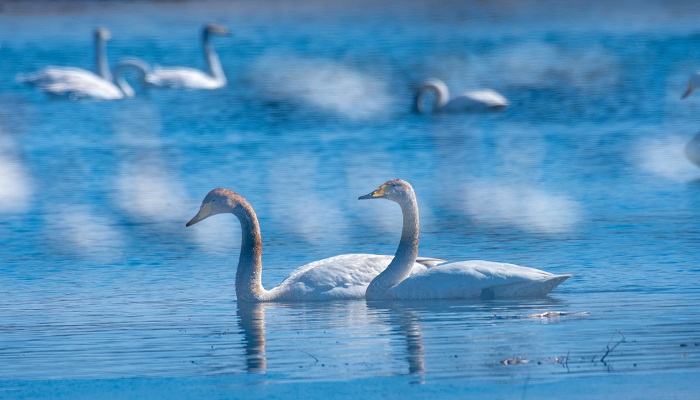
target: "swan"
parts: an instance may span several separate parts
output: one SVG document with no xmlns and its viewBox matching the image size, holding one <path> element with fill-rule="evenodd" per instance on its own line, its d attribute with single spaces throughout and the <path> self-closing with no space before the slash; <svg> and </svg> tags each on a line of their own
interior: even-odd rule
<svg viewBox="0 0 700 400">
<path fill-rule="evenodd" d="M 148 85 L 158 87 L 196 89 L 218 89 L 226 85 L 227 81 L 218 56 L 211 42 L 211 35 L 230 35 L 229 31 L 225 28 L 217 24 L 206 24 L 202 31 L 202 42 L 207 68 L 205 72 L 197 69 L 184 67 L 171 67 L 169 68 L 157 67 L 146 76 L 146 81 Z"/>
<path fill-rule="evenodd" d="M 477 260 L 443 263 L 410 275 L 411 269 L 418 251 L 419 237 L 419 223 L 418 208 L 414 190 L 408 182 L 398 179 L 388 181 L 372 192 L 359 198 L 360 200 L 383 198 L 394 201 L 400 205 L 403 215 L 403 228 L 400 243 L 394 258 L 385 270 L 372 280 L 367 288 L 366 295 L 367 300 L 395 299 L 399 300 L 418 299 L 492 298 L 504 298 L 538 296 L 547 294 L 572 275 L 556 275 L 540 270 L 509 264 Z"/>
<path fill-rule="evenodd" d="M 681 99 L 684 99 L 691 95 L 692 93 L 700 87 L 700 71 L 693 73 L 690 77 L 688 81 L 687 89 L 686 90 L 681 97 Z"/>
<path fill-rule="evenodd" d="M 686 144 L 685 149 L 685 154 L 688 159 L 692 162 L 699 166 L 700 166 L 700 133 L 695 136 Z M 684 93 L 681 98 L 684 99 L 691 95 L 694 91 L 700 87 L 700 71 L 693 73 L 689 79 L 687 89 Z"/>
<path fill-rule="evenodd" d="M 696 165 L 700 166 L 700 133 L 698 133 L 686 144 L 685 149 L 685 154 L 688 159 Z"/>
<path fill-rule="evenodd" d="M 203 200 L 199 211 L 185 226 L 190 226 L 216 214 L 225 213 L 232 213 L 240 220 L 242 234 L 242 241 L 235 281 L 235 287 L 238 300 L 246 302 L 336 300 L 363 299 L 368 283 L 388 265 L 393 257 L 386 255 L 360 254 L 346 254 L 324 259 L 307 264 L 295 270 L 278 286 L 269 290 L 264 289 L 261 282 L 262 266 L 262 241 L 258 219 L 252 207 L 244 197 L 233 191 L 221 188 L 217 188 L 209 192 Z M 417 259 L 412 269 L 418 271 L 430 268 L 444 260 L 421 258 Z"/>
<path fill-rule="evenodd" d="M 450 113 L 461 112 L 472 112 L 501 111 L 508 105 L 508 101 L 500 94 L 490 89 L 486 89 L 470 91 L 465 92 L 451 99 L 449 95 L 449 90 L 446 84 L 438 79 L 432 78 L 423 82 L 419 88 L 416 97 L 415 105 L 417 112 L 422 113 L 426 112 L 424 105 L 424 97 L 428 91 L 435 91 L 435 97 L 432 106 L 432 112 Z"/>
<path fill-rule="evenodd" d="M 70 99 L 81 99 L 86 98 L 100 100 L 111 100 L 134 96 L 134 92 L 123 77 L 119 75 L 117 83 L 113 82 L 113 75 L 109 68 L 106 53 L 106 41 L 111 40 L 111 33 L 105 28 L 99 27 L 94 32 L 96 56 L 95 72 L 79 68 L 50 66 L 38 72 L 18 76 L 18 81 L 30 84 L 47 93 L 57 96 L 66 97 Z M 115 67 L 115 74 L 122 74 L 126 68 L 133 68 L 137 66 L 126 63 Z M 141 68 L 136 68 L 139 74 Z"/>
</svg>

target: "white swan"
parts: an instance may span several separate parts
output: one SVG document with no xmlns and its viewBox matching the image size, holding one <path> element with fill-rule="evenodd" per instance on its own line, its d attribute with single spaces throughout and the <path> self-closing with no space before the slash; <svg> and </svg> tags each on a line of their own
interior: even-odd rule
<svg viewBox="0 0 700 400">
<path fill-rule="evenodd" d="M 227 81 L 218 56 L 211 42 L 211 35 L 215 34 L 220 35 L 228 35 L 229 31 L 225 28 L 217 24 L 206 24 L 202 31 L 202 44 L 205 55 L 206 71 L 202 71 L 197 69 L 184 67 L 157 67 L 145 77 L 147 84 L 157 87 L 179 88 L 192 89 L 218 89 L 226 85 Z"/>
<path fill-rule="evenodd" d="M 374 279 L 367 288 L 366 300 L 393 299 L 442 299 L 465 298 L 507 298 L 545 295 L 572 275 L 556 275 L 540 270 L 508 264 L 485 261 L 466 261 L 446 263 L 410 275 L 412 265 L 418 252 L 419 234 L 419 221 L 417 201 L 413 189 L 409 183 L 398 178 L 387 182 L 371 193 L 360 197 L 359 199 L 368 199 L 383 198 L 397 202 L 401 207 L 403 215 L 403 229 L 400 243 L 395 256 L 387 268 Z"/>
<path fill-rule="evenodd" d="M 258 220 L 252 206 L 240 195 L 230 190 L 219 188 L 209 192 L 203 201 L 199 211 L 185 226 L 189 226 L 213 215 L 223 213 L 232 213 L 240 220 L 242 234 L 242 242 L 235 282 L 236 293 L 239 301 L 261 302 L 266 301 L 331 300 L 363 299 L 367 286 L 391 261 L 392 256 L 365 254 L 345 254 L 313 262 L 297 269 L 278 286 L 270 290 L 264 289 L 261 282 L 262 264 L 262 242 Z M 443 261 L 435 259 L 419 259 L 414 264 L 416 273 Z"/>
<path fill-rule="evenodd" d="M 500 94 L 490 89 L 477 90 L 464 92 L 450 100 L 448 86 L 439 79 L 432 78 L 423 82 L 419 88 L 416 96 L 415 103 L 416 110 L 420 113 L 425 113 L 425 96 L 428 91 L 434 91 L 435 95 L 431 112 L 443 112 L 447 113 L 464 112 L 478 112 L 501 111 L 508 105 L 508 101 Z"/>
<path fill-rule="evenodd" d="M 134 91 L 120 75 L 116 85 L 113 81 L 113 77 L 108 65 L 106 53 L 106 41 L 111 39 L 110 32 L 105 28 L 97 28 L 94 33 L 96 59 L 95 72 L 79 68 L 50 66 L 38 72 L 18 76 L 18 81 L 27 83 L 34 86 L 43 91 L 52 95 L 66 97 L 72 99 L 84 99 L 108 100 L 121 99 L 127 97 L 133 97 Z M 134 67 L 129 65 L 123 65 L 115 68 L 115 74 L 120 74 L 127 68 Z"/>
</svg>

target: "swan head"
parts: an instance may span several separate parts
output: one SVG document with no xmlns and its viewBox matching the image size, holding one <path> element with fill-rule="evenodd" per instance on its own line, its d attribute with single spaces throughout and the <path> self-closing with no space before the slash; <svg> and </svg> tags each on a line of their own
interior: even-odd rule
<svg viewBox="0 0 700 400">
<path fill-rule="evenodd" d="M 107 41 L 111 40 L 112 38 L 110 31 L 106 28 L 102 27 L 98 27 L 97 29 L 96 27 L 94 34 L 96 39 Z"/>
<path fill-rule="evenodd" d="M 204 26 L 203 33 L 206 36 L 213 34 L 224 36 L 230 35 L 230 31 L 225 27 L 219 24 L 213 23 L 209 23 Z"/>
<path fill-rule="evenodd" d="M 217 188 L 208 193 L 203 200 L 198 213 L 185 225 L 188 227 L 209 217 L 217 214 L 234 212 L 244 201 L 242 197 L 236 193 L 230 190 L 221 188 Z"/>
<path fill-rule="evenodd" d="M 406 181 L 399 179 L 393 179 L 386 182 L 370 193 L 359 197 L 357 200 L 383 198 L 397 202 L 401 202 L 403 200 L 412 196 L 414 191 L 411 185 Z"/>
</svg>

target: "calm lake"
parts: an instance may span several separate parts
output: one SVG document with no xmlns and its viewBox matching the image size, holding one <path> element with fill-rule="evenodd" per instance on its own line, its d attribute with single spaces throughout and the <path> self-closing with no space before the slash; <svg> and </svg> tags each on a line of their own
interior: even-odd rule
<svg viewBox="0 0 700 400">
<path fill-rule="evenodd" d="M 502 388 L 525 399 L 527 385 L 576 383 L 575 398 L 612 376 L 643 382 L 652 376 L 700 375 L 700 167 L 687 160 L 683 148 L 700 130 L 700 94 L 681 100 L 689 75 L 700 68 L 700 4 L 682 1 L 578 1 L 298 2 L 248 1 L 181 1 L 2 3 L 0 21 L 0 397 L 30 395 L 34 383 L 131 379 L 221 379 L 235 386 L 301 384 L 334 398 L 333 386 L 380 378 L 387 387 L 416 388 L 401 398 L 424 395 L 433 384 L 438 396 L 450 397 L 475 384 L 495 397 Z M 263 238 L 263 285 L 271 289 L 302 264 L 343 253 L 394 254 L 401 232 L 401 209 L 389 201 L 357 201 L 390 178 L 403 178 L 414 186 L 421 211 L 421 255 L 455 261 L 477 259 L 512 263 L 573 276 L 545 298 L 514 300 L 278 303 L 249 305 L 236 303 L 234 280 L 241 240 L 238 220 L 222 214 L 186 229 L 208 190 L 222 186 L 246 196 L 259 216 Z M 220 90 L 143 89 L 135 82 L 136 98 L 110 101 L 56 99 L 16 80 L 16 76 L 52 65 L 94 68 L 93 29 L 103 25 L 113 34 L 106 48 L 110 65 L 132 56 L 154 65 L 204 67 L 199 30 L 211 20 L 229 28 L 232 35 L 212 38 L 229 83 Z M 412 111 L 417 85 L 431 77 L 442 79 L 455 95 L 467 89 L 492 88 L 507 98 L 510 106 L 502 113 L 418 114 Z M 672 398 L 691 398 L 691 390 L 675 392 L 662 381 L 651 389 L 629 384 L 619 398 L 652 396 L 653 389 Z"/>
</svg>

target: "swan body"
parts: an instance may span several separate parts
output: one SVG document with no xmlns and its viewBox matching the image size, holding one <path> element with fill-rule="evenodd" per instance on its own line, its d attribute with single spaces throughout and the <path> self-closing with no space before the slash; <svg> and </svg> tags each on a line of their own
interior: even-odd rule
<svg viewBox="0 0 700 400">
<path fill-rule="evenodd" d="M 202 35 L 202 43 L 205 56 L 206 71 L 185 67 L 156 67 L 145 78 L 147 84 L 151 86 L 169 88 L 198 89 L 206 89 L 211 90 L 218 89 L 225 86 L 227 81 L 218 56 L 211 42 L 211 35 L 215 34 L 220 35 L 228 35 L 229 31 L 225 28 L 216 24 L 208 24 L 203 28 Z"/>
<path fill-rule="evenodd" d="M 490 89 L 477 90 L 464 92 L 454 98 L 450 99 L 449 89 L 445 83 L 435 78 L 431 78 L 422 83 L 418 91 L 415 104 L 416 110 L 420 113 L 425 113 L 424 99 L 426 94 L 430 91 L 435 92 L 435 96 L 432 106 L 431 112 L 457 113 L 460 112 L 478 112 L 501 111 L 508 105 L 507 100 L 500 94 Z"/>
<path fill-rule="evenodd" d="M 411 268 L 418 251 L 419 220 L 417 203 L 414 191 L 409 182 L 398 179 L 388 181 L 370 194 L 360 197 L 360 199 L 384 198 L 397 202 L 401 207 L 404 220 L 401 240 L 395 256 L 387 268 L 376 277 L 367 288 L 366 300 L 456 299 L 465 298 L 507 298 L 541 296 L 550 292 L 572 275 L 556 275 L 536 269 L 509 264 L 476 260 L 445 263 L 411 274 Z"/>
<path fill-rule="evenodd" d="M 688 159 L 696 165 L 700 166 L 700 133 L 698 133 L 686 144 L 685 149 L 685 154 Z"/>
<path fill-rule="evenodd" d="M 271 301 L 307 301 L 363 299 L 367 286 L 392 260 L 392 256 L 367 254 L 345 254 L 313 262 L 303 266 L 294 271 L 278 286 L 270 290 L 264 289 L 261 282 L 262 266 L 262 240 L 257 217 L 251 205 L 240 195 L 230 190 L 219 188 L 211 191 L 204 199 L 199 211 L 185 226 L 190 226 L 213 215 L 223 213 L 233 213 L 240 221 L 242 233 L 242 242 L 235 284 L 238 301 L 256 302 Z M 409 273 L 428 269 L 443 261 L 438 259 L 418 258 L 409 269 Z"/>
<path fill-rule="evenodd" d="M 133 96 L 133 90 L 122 77 L 118 85 L 113 82 L 113 76 L 109 68 L 106 55 L 106 41 L 110 40 L 111 36 L 108 30 L 104 28 L 97 28 L 95 32 L 96 64 L 94 72 L 79 68 L 50 66 L 38 72 L 18 76 L 18 80 L 34 86 L 40 90 L 55 96 L 77 99 L 113 100 Z"/>
</svg>

